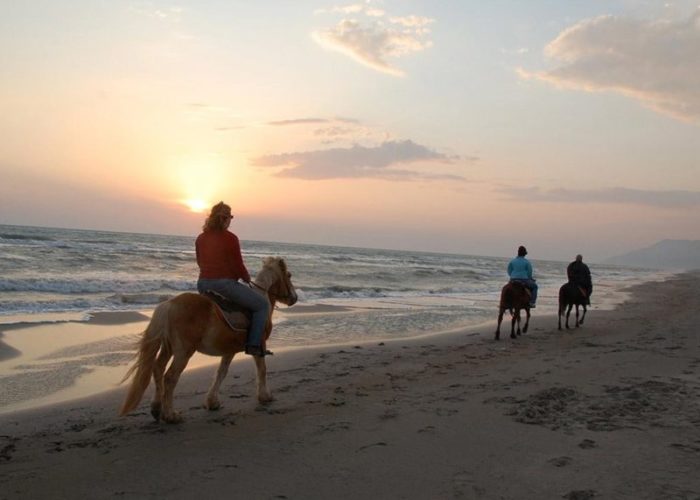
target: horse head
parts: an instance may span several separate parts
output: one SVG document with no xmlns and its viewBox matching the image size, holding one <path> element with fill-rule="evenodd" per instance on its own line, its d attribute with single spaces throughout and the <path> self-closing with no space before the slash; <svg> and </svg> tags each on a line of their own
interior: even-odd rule
<svg viewBox="0 0 700 500">
<path fill-rule="evenodd" d="M 298 298 L 295 288 L 291 280 L 291 274 L 287 268 L 286 262 L 281 257 L 267 257 L 263 259 L 263 271 L 268 270 L 273 274 L 275 278 L 271 282 L 267 290 L 272 300 L 280 301 L 288 306 L 292 306 L 297 302 Z"/>
</svg>

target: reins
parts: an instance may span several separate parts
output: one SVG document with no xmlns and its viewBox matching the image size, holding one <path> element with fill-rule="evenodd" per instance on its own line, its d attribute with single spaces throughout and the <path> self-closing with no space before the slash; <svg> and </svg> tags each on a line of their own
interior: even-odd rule
<svg viewBox="0 0 700 500">
<path fill-rule="evenodd" d="M 273 294 L 267 289 L 258 284 L 253 281 L 248 282 L 248 284 L 252 287 L 250 288 L 255 287 L 267 294 L 276 302 L 278 298 L 288 299 L 289 295 L 285 297 L 278 297 Z"/>
</svg>

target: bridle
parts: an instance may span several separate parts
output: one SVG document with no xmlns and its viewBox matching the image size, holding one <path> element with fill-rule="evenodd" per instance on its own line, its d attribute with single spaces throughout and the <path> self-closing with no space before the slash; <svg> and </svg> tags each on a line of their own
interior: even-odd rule
<svg viewBox="0 0 700 500">
<path fill-rule="evenodd" d="M 287 288 L 287 295 L 283 296 L 277 296 L 253 281 L 250 281 L 249 284 L 251 288 L 254 287 L 269 295 L 272 300 L 276 302 L 276 301 L 280 299 L 285 300 L 289 300 L 289 299 L 291 295 L 289 292 L 289 287 L 285 287 Z"/>
</svg>

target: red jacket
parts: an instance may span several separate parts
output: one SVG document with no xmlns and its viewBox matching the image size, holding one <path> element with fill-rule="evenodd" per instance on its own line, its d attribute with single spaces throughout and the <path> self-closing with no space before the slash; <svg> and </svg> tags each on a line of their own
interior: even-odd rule
<svg viewBox="0 0 700 500">
<path fill-rule="evenodd" d="M 250 281 L 250 275 L 243 261 L 238 237 L 234 234 L 227 230 L 212 230 L 201 233 L 197 238 L 195 245 L 197 262 L 200 269 L 199 279 L 242 279 L 246 282 Z"/>
</svg>

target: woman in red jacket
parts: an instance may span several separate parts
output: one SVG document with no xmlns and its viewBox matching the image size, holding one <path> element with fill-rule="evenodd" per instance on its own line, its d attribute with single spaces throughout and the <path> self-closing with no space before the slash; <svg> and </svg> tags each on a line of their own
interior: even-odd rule
<svg viewBox="0 0 700 500">
<path fill-rule="evenodd" d="M 202 233 L 197 237 L 195 245 L 197 261 L 200 271 L 197 288 L 200 293 L 210 290 L 218 293 L 252 312 L 252 316 L 245 349 L 246 354 L 264 357 L 265 353 L 262 347 L 264 331 L 270 309 L 269 300 L 264 296 L 257 293 L 247 285 L 240 282 L 250 283 L 250 275 L 243 261 L 238 237 L 228 230 L 232 219 L 231 208 L 222 201 L 213 206 L 204 224 Z"/>
</svg>

